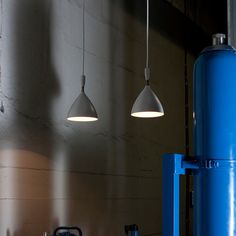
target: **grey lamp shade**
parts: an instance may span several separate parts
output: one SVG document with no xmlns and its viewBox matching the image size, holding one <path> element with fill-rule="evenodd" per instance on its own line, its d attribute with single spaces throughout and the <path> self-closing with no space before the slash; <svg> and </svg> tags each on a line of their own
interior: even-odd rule
<svg viewBox="0 0 236 236">
<path fill-rule="evenodd" d="M 146 85 L 137 98 L 132 108 L 131 115 L 131 116 L 143 118 L 152 118 L 162 116 L 164 115 L 164 111 L 162 106 L 158 98 L 149 85 Z"/>
<path fill-rule="evenodd" d="M 82 91 L 78 97 L 76 99 L 72 105 L 69 111 L 67 118 L 67 120 L 72 121 L 86 122 L 90 121 L 94 121 L 98 120 L 97 112 L 96 112 L 95 108 L 90 100 L 83 91 Z"/>
</svg>

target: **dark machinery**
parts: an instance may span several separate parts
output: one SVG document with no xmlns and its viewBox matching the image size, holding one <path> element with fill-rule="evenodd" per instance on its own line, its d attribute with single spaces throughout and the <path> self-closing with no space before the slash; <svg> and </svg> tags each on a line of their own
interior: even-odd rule
<svg viewBox="0 0 236 236">
<path fill-rule="evenodd" d="M 82 232 L 80 228 L 76 227 L 59 227 L 55 229 L 53 233 L 53 236 L 79 236 L 77 235 L 82 236 Z"/>
</svg>

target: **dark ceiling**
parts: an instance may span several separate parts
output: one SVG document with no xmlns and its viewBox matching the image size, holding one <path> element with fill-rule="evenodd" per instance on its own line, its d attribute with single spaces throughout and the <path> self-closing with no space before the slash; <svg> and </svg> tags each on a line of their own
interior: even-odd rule
<svg viewBox="0 0 236 236">
<path fill-rule="evenodd" d="M 211 35 L 218 32 L 223 33 L 227 32 L 227 0 L 186 0 L 186 10 L 188 17 L 185 16 L 184 12 L 173 4 L 165 0 L 150 0 L 150 19 L 151 27 L 159 31 L 163 34 L 182 46 L 187 42 L 188 48 L 192 53 L 197 54 L 207 45 L 211 44 Z M 114 4 L 118 4 L 124 8 L 131 14 L 135 16 L 139 20 L 145 23 L 146 19 L 146 0 L 113 0 Z"/>
</svg>

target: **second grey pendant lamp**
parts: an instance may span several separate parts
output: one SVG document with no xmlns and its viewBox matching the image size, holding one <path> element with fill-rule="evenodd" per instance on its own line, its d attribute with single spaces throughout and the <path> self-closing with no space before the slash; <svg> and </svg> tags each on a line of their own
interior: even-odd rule
<svg viewBox="0 0 236 236">
<path fill-rule="evenodd" d="M 98 120 L 98 116 L 96 111 L 95 108 L 90 100 L 87 96 L 84 91 L 86 79 L 84 71 L 85 63 L 85 0 L 83 0 L 83 14 L 82 12 L 83 18 L 83 41 L 82 39 L 83 47 L 83 60 L 82 67 L 81 86 L 81 92 L 72 105 L 69 111 L 67 116 L 67 120 L 71 121 L 84 122 L 94 121 Z"/>
<path fill-rule="evenodd" d="M 146 82 L 146 85 L 137 98 L 134 103 L 131 112 L 131 116 L 143 118 L 152 118 L 162 116 L 164 115 L 164 111 L 162 106 L 158 98 L 151 88 L 150 85 L 149 81 L 150 77 L 149 58 L 149 0 L 147 0 L 147 12 L 146 33 L 146 65 L 144 73 Z"/>
</svg>

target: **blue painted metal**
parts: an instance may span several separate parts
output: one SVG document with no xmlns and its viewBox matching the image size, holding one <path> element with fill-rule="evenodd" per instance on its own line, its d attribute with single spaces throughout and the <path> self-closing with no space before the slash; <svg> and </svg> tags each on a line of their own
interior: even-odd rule
<svg viewBox="0 0 236 236">
<path fill-rule="evenodd" d="M 194 73 L 194 161 L 186 160 L 183 155 L 177 154 L 169 154 L 164 156 L 163 161 L 163 236 L 179 236 L 179 196 L 180 174 L 187 174 L 186 169 L 190 169 L 194 175 L 194 219 L 193 223 L 194 231 L 194 236 L 236 236 L 236 52 L 232 47 L 224 45 L 218 45 L 207 48 L 203 51 L 195 63 Z"/>
<path fill-rule="evenodd" d="M 163 186 L 162 184 L 163 189 L 162 194 L 163 192 L 163 229 L 162 236 L 179 236 L 180 234 L 180 179 L 180 175 L 185 175 L 188 169 L 194 170 L 199 168 L 199 163 L 195 161 L 191 161 L 185 160 L 185 156 L 181 154 L 167 154 L 163 156 Z"/>
<path fill-rule="evenodd" d="M 126 236 L 128 236 L 129 231 L 130 232 L 130 236 L 139 236 L 139 232 L 138 227 L 136 224 L 133 224 L 129 225 L 125 225 L 124 228 Z"/>
<path fill-rule="evenodd" d="M 180 154 L 166 154 L 163 158 L 163 192 L 163 229 L 162 236 L 179 236 L 180 229 L 179 228 L 179 201 L 180 195 L 179 197 L 180 185 L 180 175 L 185 173 L 185 171 L 182 167 L 182 161 L 184 158 L 184 156 Z"/>
<path fill-rule="evenodd" d="M 182 164 L 182 168 L 185 170 L 190 169 L 188 170 L 192 170 L 199 169 L 200 165 L 201 164 L 197 161 L 195 161 L 183 160 Z"/>
<path fill-rule="evenodd" d="M 137 230 L 132 230 L 130 235 L 133 236 L 139 236 L 139 231 Z"/>
<path fill-rule="evenodd" d="M 229 46 L 219 45 L 205 49 L 200 55 L 195 64 L 194 71 L 194 155 L 199 163 L 200 168 L 194 172 L 194 236 L 236 236 L 236 144 L 236 54 L 234 49 Z"/>
</svg>

